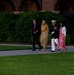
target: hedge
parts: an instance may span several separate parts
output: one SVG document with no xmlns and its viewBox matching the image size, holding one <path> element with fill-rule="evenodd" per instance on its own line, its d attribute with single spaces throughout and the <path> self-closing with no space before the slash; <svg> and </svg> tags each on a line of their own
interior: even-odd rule
<svg viewBox="0 0 74 75">
<path fill-rule="evenodd" d="M 41 21 L 43 20 L 47 20 L 46 21 L 49 26 L 50 29 L 51 24 L 51 20 L 54 19 L 58 20 L 57 21 L 58 26 L 59 25 L 61 21 L 65 21 L 67 28 L 67 33 L 69 33 L 69 27 L 68 29 L 69 25 L 69 21 L 63 16 L 50 12 L 24 12 L 26 13 L 18 14 L 18 15 L 6 13 L 0 13 L 0 42 L 11 42 L 26 43 L 32 43 L 32 37 L 31 39 L 32 33 L 31 34 L 32 28 L 32 24 L 33 26 L 32 21 L 33 19 L 37 19 L 38 24 L 41 25 Z"/>
</svg>

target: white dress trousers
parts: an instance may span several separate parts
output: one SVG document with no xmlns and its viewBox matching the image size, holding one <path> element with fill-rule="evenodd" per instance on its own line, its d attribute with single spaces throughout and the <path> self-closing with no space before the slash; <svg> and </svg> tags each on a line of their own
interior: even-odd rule
<svg viewBox="0 0 74 75">
<path fill-rule="evenodd" d="M 56 47 L 56 44 L 58 47 L 58 42 L 59 44 L 58 39 L 51 38 L 53 39 L 51 39 L 52 51 L 55 51 Z"/>
</svg>

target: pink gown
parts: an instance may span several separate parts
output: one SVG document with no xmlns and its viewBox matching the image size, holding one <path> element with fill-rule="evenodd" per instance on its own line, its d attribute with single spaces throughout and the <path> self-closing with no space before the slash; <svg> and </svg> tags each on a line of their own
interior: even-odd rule
<svg viewBox="0 0 74 75">
<path fill-rule="evenodd" d="M 60 29 L 59 40 L 59 50 L 60 48 L 61 52 L 64 47 L 66 50 L 65 40 L 66 36 L 64 36 L 64 34 L 62 32 L 62 26 Z"/>
</svg>

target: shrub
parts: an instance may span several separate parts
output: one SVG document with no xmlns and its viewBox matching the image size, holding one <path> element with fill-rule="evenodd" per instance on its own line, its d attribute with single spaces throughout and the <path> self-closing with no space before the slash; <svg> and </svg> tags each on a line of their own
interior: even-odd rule
<svg viewBox="0 0 74 75">
<path fill-rule="evenodd" d="M 69 45 L 70 43 L 70 35 L 67 35 L 66 38 L 66 44 Z"/>
<path fill-rule="evenodd" d="M 74 44 L 74 31 L 71 36 L 71 44 Z"/>
<path fill-rule="evenodd" d="M 50 29 L 51 24 L 51 20 L 54 19 L 58 20 L 57 21 L 58 26 L 59 24 L 63 19 L 66 23 L 68 28 L 69 24 L 68 26 L 68 20 L 64 17 L 60 15 L 54 14 L 56 13 L 48 12 L 26 12 L 21 14 L 16 15 L 7 13 L 0 13 L 0 42 L 18 42 L 22 43 L 20 42 L 25 43 L 32 43 L 32 38 L 31 40 L 32 32 L 32 24 L 33 26 L 32 21 L 33 19 L 37 19 L 38 24 L 41 25 L 41 22 L 44 18 L 49 26 Z M 50 43 L 50 40 L 47 41 Z M 49 37 L 50 39 L 50 34 Z"/>
</svg>

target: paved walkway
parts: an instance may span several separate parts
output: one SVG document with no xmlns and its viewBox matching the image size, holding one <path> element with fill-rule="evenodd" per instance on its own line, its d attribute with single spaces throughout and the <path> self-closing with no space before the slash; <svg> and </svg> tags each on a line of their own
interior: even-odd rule
<svg viewBox="0 0 74 75">
<path fill-rule="evenodd" d="M 37 54 L 46 54 L 55 53 L 59 53 L 58 49 L 57 48 L 56 52 L 51 52 L 51 47 L 49 45 L 45 52 L 44 53 L 41 49 L 39 52 L 38 48 L 36 51 L 28 50 L 15 50 L 11 51 L 13 50 L 7 51 L 0 51 L 0 56 L 11 56 L 24 55 Z M 24 45 L 12 44 L 0 44 L 0 45 L 9 46 L 33 46 L 31 45 Z M 68 51 L 66 52 L 74 52 L 74 46 L 68 46 Z"/>
</svg>

